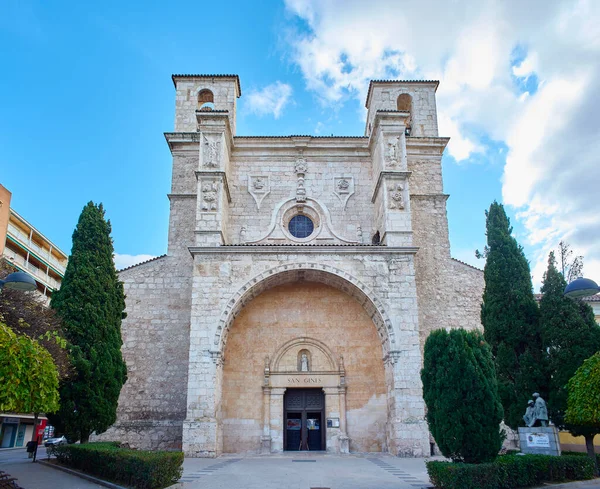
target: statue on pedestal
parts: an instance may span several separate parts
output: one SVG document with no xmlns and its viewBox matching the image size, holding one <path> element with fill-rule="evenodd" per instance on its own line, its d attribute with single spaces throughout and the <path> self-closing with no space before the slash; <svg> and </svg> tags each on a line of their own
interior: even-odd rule
<svg viewBox="0 0 600 489">
<path fill-rule="evenodd" d="M 538 421 L 542 427 L 546 427 L 548 424 L 548 415 L 546 403 L 540 396 L 537 392 L 532 395 L 535 401 L 534 410 L 536 421 Z"/>
<path fill-rule="evenodd" d="M 535 415 L 534 401 L 533 400 L 529 400 L 525 415 L 524 414 L 523 419 L 527 427 L 532 427 L 536 420 Z"/>
</svg>

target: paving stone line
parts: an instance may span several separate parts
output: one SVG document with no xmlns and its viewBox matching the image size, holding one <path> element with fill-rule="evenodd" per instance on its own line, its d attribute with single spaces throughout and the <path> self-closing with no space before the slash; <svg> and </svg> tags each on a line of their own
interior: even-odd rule
<svg viewBox="0 0 600 489">
<path fill-rule="evenodd" d="M 223 468 L 226 466 L 239 461 L 243 459 L 240 458 L 234 458 L 226 461 L 211 465 L 192 473 L 183 476 L 179 480 L 179 482 L 192 482 L 200 478 L 204 475 L 211 474 L 218 470 Z"/>
<path fill-rule="evenodd" d="M 367 460 L 393 475 L 406 482 L 415 482 L 415 484 L 411 484 L 411 486 L 416 487 L 429 487 L 428 483 L 424 482 L 417 478 L 400 469 L 399 469 L 388 463 L 376 458 L 367 458 Z"/>
</svg>

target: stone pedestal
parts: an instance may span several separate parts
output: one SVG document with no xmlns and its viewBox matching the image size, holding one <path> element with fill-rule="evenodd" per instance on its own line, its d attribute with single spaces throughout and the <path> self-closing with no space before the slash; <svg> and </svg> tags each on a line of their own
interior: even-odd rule
<svg viewBox="0 0 600 489">
<path fill-rule="evenodd" d="M 546 427 L 518 428 L 521 452 L 527 454 L 537 454 L 559 456 L 561 455 L 559 436 L 557 428 L 553 426 Z"/>
</svg>

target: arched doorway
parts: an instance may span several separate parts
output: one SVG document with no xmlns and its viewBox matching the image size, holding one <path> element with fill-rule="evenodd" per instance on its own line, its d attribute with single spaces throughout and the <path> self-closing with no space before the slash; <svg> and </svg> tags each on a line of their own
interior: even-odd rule
<svg viewBox="0 0 600 489">
<path fill-rule="evenodd" d="M 229 329 L 223 356 L 220 415 L 222 426 L 223 452 L 284 451 L 287 447 L 288 436 L 299 436 L 298 448 L 310 448 L 310 437 L 315 447 L 315 437 L 321 437 L 320 449 L 334 452 L 386 450 L 386 428 L 388 417 L 386 376 L 384 367 L 382 344 L 376 326 L 364 306 L 347 292 L 328 284 L 308 280 L 304 273 L 303 279 L 274 284 L 246 302 Z M 322 393 L 322 405 L 314 405 L 319 389 Z M 290 399 L 299 403 L 296 410 L 285 402 Z M 299 433 L 287 432 L 288 420 L 290 429 L 298 428 Z M 307 402 L 307 392 L 312 400 Z M 308 388 L 312 391 L 296 391 Z"/>
</svg>

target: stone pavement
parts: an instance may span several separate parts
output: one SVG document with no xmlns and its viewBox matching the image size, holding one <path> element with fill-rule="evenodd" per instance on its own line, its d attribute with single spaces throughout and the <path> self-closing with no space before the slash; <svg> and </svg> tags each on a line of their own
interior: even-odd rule
<svg viewBox="0 0 600 489">
<path fill-rule="evenodd" d="M 33 463 L 28 457 L 25 448 L 18 450 L 9 450 L 0 452 L 0 468 L 18 479 L 17 483 L 25 489 L 98 489 L 103 487 L 80 478 L 37 463 Z M 38 450 L 38 459 L 45 459 L 46 455 L 45 448 L 41 447 Z"/>
</svg>

